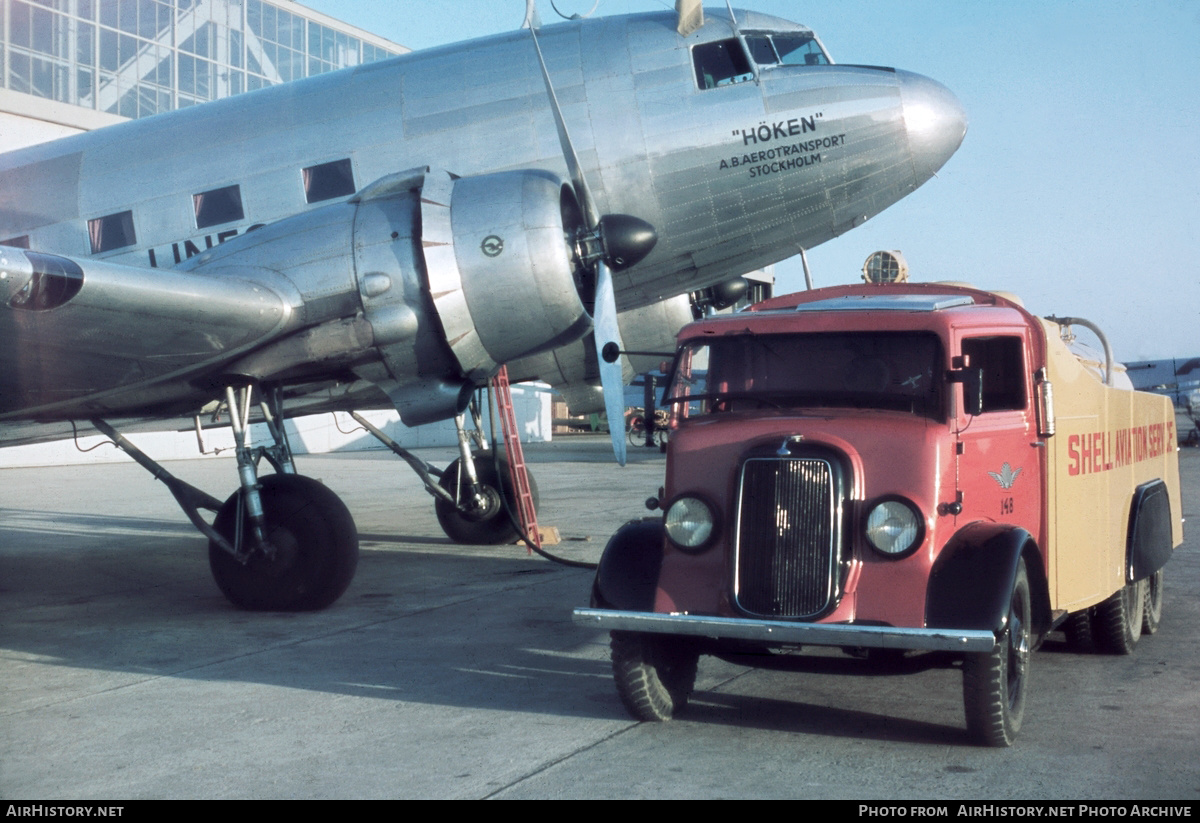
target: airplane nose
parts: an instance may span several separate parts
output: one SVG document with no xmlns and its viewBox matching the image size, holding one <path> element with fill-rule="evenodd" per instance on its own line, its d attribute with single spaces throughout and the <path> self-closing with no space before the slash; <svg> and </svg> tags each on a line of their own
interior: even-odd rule
<svg viewBox="0 0 1200 823">
<path fill-rule="evenodd" d="M 921 75 L 901 71 L 897 71 L 901 94 L 903 114 L 918 181 L 923 182 L 934 175 L 960 146 L 967 130 L 967 119 L 965 111 L 956 96 L 942 84 Z"/>
</svg>

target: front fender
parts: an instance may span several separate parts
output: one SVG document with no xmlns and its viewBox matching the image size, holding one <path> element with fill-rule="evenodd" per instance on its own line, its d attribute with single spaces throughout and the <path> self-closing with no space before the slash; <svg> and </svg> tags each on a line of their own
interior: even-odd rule
<svg viewBox="0 0 1200 823">
<path fill-rule="evenodd" d="M 593 585 L 591 607 L 646 612 L 653 611 L 663 554 L 665 531 L 661 518 L 650 518 L 630 522 L 618 529 L 606 546 L 599 563 Z"/>
<path fill-rule="evenodd" d="M 927 589 L 926 606 L 926 627 L 965 630 L 990 630 L 998 634 L 1004 629 L 1020 557 L 1025 556 L 1033 603 L 1034 634 L 1043 634 L 1049 629 L 1050 617 L 1047 580 L 1036 545 L 1028 532 L 1016 527 L 976 522 L 959 531 L 942 550 L 934 564 Z"/>
</svg>

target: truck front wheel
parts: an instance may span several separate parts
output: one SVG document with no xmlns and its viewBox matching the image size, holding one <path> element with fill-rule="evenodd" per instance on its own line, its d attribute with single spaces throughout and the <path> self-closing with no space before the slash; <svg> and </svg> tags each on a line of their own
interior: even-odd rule
<svg viewBox="0 0 1200 823">
<path fill-rule="evenodd" d="M 611 637 L 612 663 L 617 690 L 623 705 L 632 716 L 641 721 L 666 721 L 684 709 L 694 688 L 699 654 L 689 641 L 673 637 L 622 632 L 613 632 Z"/>
<path fill-rule="evenodd" d="M 1025 706 L 1031 651 L 1031 633 L 1032 611 L 1030 588 L 1025 562 L 1021 559 L 1011 595 L 1006 627 L 992 653 L 966 654 L 963 666 L 963 684 L 964 706 L 968 731 L 971 736 L 984 745 L 1003 747 L 1011 745 L 1021 726 Z"/>
</svg>

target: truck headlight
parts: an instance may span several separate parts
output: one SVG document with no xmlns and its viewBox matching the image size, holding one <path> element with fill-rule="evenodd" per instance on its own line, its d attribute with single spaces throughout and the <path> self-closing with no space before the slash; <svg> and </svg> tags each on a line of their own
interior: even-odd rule
<svg viewBox="0 0 1200 823">
<path fill-rule="evenodd" d="M 889 498 L 880 501 L 871 509 L 867 517 L 865 531 L 867 540 L 876 550 L 890 557 L 898 557 L 913 549 L 921 542 L 923 535 L 923 521 L 914 505 L 908 501 L 900 498 Z"/>
<path fill-rule="evenodd" d="M 683 496 L 676 499 L 667 509 L 664 520 L 664 525 L 668 538 L 681 549 L 695 551 L 702 549 L 707 545 L 714 533 L 715 517 L 712 508 L 702 499 L 692 496 Z"/>
</svg>

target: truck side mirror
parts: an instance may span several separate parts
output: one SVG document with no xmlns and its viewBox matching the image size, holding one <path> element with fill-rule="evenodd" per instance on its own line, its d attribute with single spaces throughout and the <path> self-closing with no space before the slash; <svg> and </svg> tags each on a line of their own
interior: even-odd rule
<svg viewBox="0 0 1200 823">
<path fill-rule="evenodd" d="M 947 376 L 949 383 L 962 383 L 965 412 L 973 416 L 981 414 L 984 408 L 983 395 L 983 368 L 962 368 L 950 371 Z"/>
</svg>

